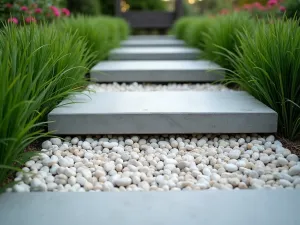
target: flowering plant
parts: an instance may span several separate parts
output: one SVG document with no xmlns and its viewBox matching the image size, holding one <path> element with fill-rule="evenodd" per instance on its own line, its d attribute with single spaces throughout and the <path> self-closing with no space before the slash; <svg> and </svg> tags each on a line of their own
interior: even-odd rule
<svg viewBox="0 0 300 225">
<path fill-rule="evenodd" d="M 265 17 L 270 14 L 281 16 L 283 15 L 286 10 L 286 9 L 282 4 L 283 1 L 281 0 L 269 0 L 266 4 L 262 4 L 259 2 L 255 2 L 251 4 L 244 4 L 243 6 L 234 8 L 233 11 L 239 12 L 240 11 L 247 11 L 251 13 L 253 15 L 260 18 Z M 231 12 L 231 11 L 227 9 L 223 9 L 218 13 L 223 14 L 227 14 Z"/>
<path fill-rule="evenodd" d="M 58 18 L 70 16 L 70 11 L 66 8 L 61 9 L 55 6 L 55 2 L 51 0 L 14 0 L 16 1 L 10 0 L 4 0 L 0 3 L 3 13 L 3 17 L 2 19 L 6 20 L 10 23 L 19 24 L 26 23 L 24 24 L 35 23 L 42 21 L 51 21 Z"/>
</svg>

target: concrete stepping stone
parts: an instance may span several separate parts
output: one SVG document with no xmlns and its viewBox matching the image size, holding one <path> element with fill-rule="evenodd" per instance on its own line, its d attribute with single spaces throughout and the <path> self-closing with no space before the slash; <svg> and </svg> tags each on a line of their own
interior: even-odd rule
<svg viewBox="0 0 300 225">
<path fill-rule="evenodd" d="M 173 35 L 132 35 L 134 36 L 129 36 L 128 40 L 173 40 L 177 38 Z"/>
<path fill-rule="evenodd" d="M 41 193 L 7 193 L 0 196 L 0 216 L 2 225 L 19 225 L 23 224 L 38 225 L 75 225 L 90 224 L 88 225 L 101 224 L 116 225 L 131 225 L 135 224 L 150 225 L 181 225 L 185 224 L 192 225 L 196 225 L 203 224 L 198 221 L 205 221 L 205 225 L 218 225 L 222 224 L 239 225 L 253 225 L 254 221 L 259 225 L 265 224 L 272 225 L 293 225 L 300 224 L 299 210 L 300 204 L 300 190 L 291 190 L 283 189 L 281 190 L 254 190 L 232 191 L 193 191 L 147 192 L 122 192 L 118 193 L 112 192 L 65 193 L 55 192 L 51 193 L 47 192 Z M 246 205 L 247 209 L 243 206 Z"/>
<path fill-rule="evenodd" d="M 216 64 L 208 61 L 200 60 L 192 60 L 194 61 L 187 60 L 161 61 L 151 60 L 149 61 L 107 61 L 101 62 L 91 69 L 90 73 L 92 81 L 101 82 L 174 82 L 213 82 L 224 78 L 224 74 L 220 67 Z"/>
<path fill-rule="evenodd" d="M 170 47 L 185 46 L 185 42 L 181 40 L 171 39 L 144 39 L 136 40 L 132 39 L 134 40 L 127 40 L 122 42 L 121 45 L 123 47 L 156 47 L 160 46 L 165 47 Z"/>
<path fill-rule="evenodd" d="M 110 52 L 109 59 L 112 60 L 193 60 L 198 59 L 201 51 L 197 49 L 188 47 L 150 47 L 152 48 L 146 47 L 120 47 L 122 48 L 115 49 Z"/>
<path fill-rule="evenodd" d="M 65 100 L 62 104 L 68 103 L 71 101 L 77 103 L 62 106 L 55 109 L 48 115 L 49 127 L 49 131 L 55 131 L 55 134 L 67 134 L 71 135 L 78 134 L 159 134 L 167 133 L 169 134 L 190 133 L 267 133 L 276 132 L 277 128 L 277 113 L 266 106 L 245 92 L 223 91 L 225 92 L 118 92 L 90 93 L 89 96 L 81 94 L 75 95 L 68 100 Z"/>
</svg>

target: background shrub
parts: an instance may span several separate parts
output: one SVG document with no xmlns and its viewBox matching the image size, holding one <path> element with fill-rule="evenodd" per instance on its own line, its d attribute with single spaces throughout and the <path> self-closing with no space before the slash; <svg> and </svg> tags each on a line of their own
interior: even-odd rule
<svg viewBox="0 0 300 225">
<path fill-rule="evenodd" d="M 49 27 L 46 25 L 40 26 L 34 25 L 30 25 L 19 29 L 15 26 L 7 26 L 1 31 L 0 36 L 0 113 L 0 184 L 2 184 L 14 167 L 21 166 L 32 154 L 25 153 L 24 150 L 28 145 L 37 139 L 45 135 L 43 124 L 46 119 L 47 114 L 60 102 L 72 93 L 79 91 L 85 87 L 86 83 L 84 76 L 88 69 L 89 63 L 92 59 L 85 41 L 74 34 L 57 31 L 54 26 Z"/>
<path fill-rule="evenodd" d="M 286 8 L 286 16 L 290 18 L 292 18 L 297 17 L 295 18 L 300 19 L 300 0 L 287 0 L 285 4 Z"/>
<path fill-rule="evenodd" d="M 126 3 L 130 5 L 129 11 L 130 10 L 138 10 L 136 11 L 142 10 L 157 11 L 166 10 L 166 3 L 160 0 L 126 0 Z M 114 15 L 115 11 L 115 4 L 114 6 L 115 1 L 113 0 L 96 0 L 94 1 L 99 1 L 101 5 L 101 10 L 103 14 L 108 15 Z"/>
<path fill-rule="evenodd" d="M 115 1 L 111 0 L 97 0 L 100 2 L 101 8 L 101 13 L 107 15 L 114 15 L 115 13 Z"/>
<path fill-rule="evenodd" d="M 287 22 L 280 20 L 276 20 L 268 24 L 261 22 L 256 27 L 255 32 L 248 30 L 243 34 L 238 35 L 241 44 L 240 49 L 237 54 L 231 54 L 230 59 L 234 67 L 236 72 L 231 74 L 227 79 L 230 82 L 236 83 L 243 89 L 247 91 L 255 97 L 273 109 L 278 113 L 279 132 L 285 137 L 291 139 L 299 138 L 300 132 L 300 40 L 300 34 L 299 21 L 288 20 Z"/>
<path fill-rule="evenodd" d="M 186 1 L 184 0 L 183 3 L 183 11 L 185 16 L 194 16 L 195 14 L 199 14 L 199 13 L 197 10 L 195 13 L 194 6 L 195 5 L 190 4 Z"/>
<path fill-rule="evenodd" d="M 99 15 L 101 11 L 100 1 L 98 0 L 67 0 L 67 5 L 71 12 L 75 14 L 92 15 Z"/>
<path fill-rule="evenodd" d="M 228 69 L 233 69 L 231 61 L 226 57 L 227 51 L 236 52 L 237 48 L 240 44 L 240 40 L 238 39 L 238 35 L 246 30 L 247 30 L 251 33 L 253 31 L 255 23 L 250 17 L 250 15 L 246 13 L 236 13 L 231 15 L 221 16 L 215 18 L 213 23 L 210 23 L 210 26 L 207 31 L 204 35 L 204 58 L 213 61 L 217 63 L 221 66 Z"/>
<path fill-rule="evenodd" d="M 130 5 L 130 9 L 128 10 L 145 10 L 156 11 L 165 10 L 166 8 L 166 3 L 160 0 L 126 0 L 126 3 Z"/>
</svg>

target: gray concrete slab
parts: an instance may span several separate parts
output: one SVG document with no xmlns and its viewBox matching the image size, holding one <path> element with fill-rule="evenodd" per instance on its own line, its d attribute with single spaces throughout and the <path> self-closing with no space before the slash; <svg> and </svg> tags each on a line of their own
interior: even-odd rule
<svg viewBox="0 0 300 225">
<path fill-rule="evenodd" d="M 156 47 L 160 46 L 165 47 L 170 47 L 185 46 L 185 42 L 181 40 L 171 39 L 149 39 L 140 39 L 134 40 L 127 40 L 122 42 L 121 45 L 123 47 Z"/>
<path fill-rule="evenodd" d="M 99 63 L 91 69 L 90 73 L 92 81 L 101 82 L 171 82 L 210 82 L 220 80 L 224 78 L 224 73 L 218 65 L 209 61 L 197 60 L 190 61 L 190 60 L 161 61 L 151 60 L 149 61 L 104 61 Z"/>
<path fill-rule="evenodd" d="M 85 224 L 92 225 L 98 224 L 111 225 L 186 225 L 197 225 L 201 224 L 210 225 L 251 225 L 255 224 L 260 225 L 300 225 L 299 211 L 300 205 L 300 191 L 294 190 L 247 190 L 245 191 L 194 191 L 172 192 L 119 192 L 103 193 L 99 192 L 81 193 L 35 193 L 5 194 L 0 197 L 0 211 L 1 225 L 81 225 Z"/>
<path fill-rule="evenodd" d="M 128 40 L 173 40 L 177 38 L 173 35 L 131 35 L 133 36 L 129 36 Z"/>
<path fill-rule="evenodd" d="M 48 115 L 49 126 L 49 130 L 54 130 L 56 134 L 67 134 L 71 135 L 80 134 L 161 134 L 166 133 L 170 134 L 175 133 L 265 133 L 276 132 L 277 126 L 277 113 L 272 110 L 245 92 L 236 92 L 227 91 L 223 92 L 116 92 L 90 93 L 88 96 L 83 94 L 75 95 L 61 104 L 69 103 L 72 101 L 77 103 L 62 106 L 55 109 Z"/>
<path fill-rule="evenodd" d="M 120 47 L 122 48 L 115 49 L 110 52 L 109 57 L 110 60 L 191 60 L 198 59 L 200 55 L 201 51 L 197 49 L 188 47 L 133 47 Z"/>
</svg>

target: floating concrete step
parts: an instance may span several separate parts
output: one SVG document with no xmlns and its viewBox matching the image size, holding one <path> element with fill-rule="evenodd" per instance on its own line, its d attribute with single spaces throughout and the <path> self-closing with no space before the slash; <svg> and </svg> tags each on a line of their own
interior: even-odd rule
<svg viewBox="0 0 300 225">
<path fill-rule="evenodd" d="M 245 92 L 224 91 L 226 92 L 122 92 L 117 92 L 91 93 L 87 96 L 82 94 L 75 95 L 69 100 L 63 102 L 63 104 L 68 103 L 71 101 L 77 103 L 62 106 L 55 109 L 48 115 L 49 127 L 50 131 L 54 130 L 56 134 L 67 134 L 71 135 L 78 134 L 161 134 L 166 133 L 170 134 L 187 133 L 265 133 L 276 132 L 277 126 L 277 114 L 272 110 Z"/>
<path fill-rule="evenodd" d="M 50 193 L 18 193 L 4 194 L 0 196 L 0 216 L 2 225 L 79 225 L 87 224 L 92 225 L 98 224 L 117 225 L 133 225 L 137 224 L 144 225 L 197 225 L 201 224 L 210 225 L 251 225 L 255 224 L 260 225 L 300 225 L 299 211 L 300 205 L 300 190 L 291 190 L 283 189 L 281 190 L 254 190 L 232 191 L 185 191 L 179 192 L 175 191 L 165 192 L 98 192 L 76 193 L 62 193 L 58 192 Z"/>
<path fill-rule="evenodd" d="M 219 66 L 214 63 L 207 61 L 197 60 L 189 61 L 191 60 L 175 61 L 159 61 L 152 60 L 148 61 L 107 61 L 101 62 L 91 69 L 90 73 L 92 81 L 101 82 L 210 82 L 222 79 L 224 74 Z"/>
<path fill-rule="evenodd" d="M 200 52 L 200 50 L 194 48 L 186 47 L 131 47 L 120 47 L 122 48 L 115 49 L 110 52 L 109 59 L 112 60 L 193 60 L 199 58 Z"/>
<path fill-rule="evenodd" d="M 123 47 L 156 47 L 160 46 L 165 47 L 170 47 L 185 46 L 185 42 L 181 40 L 171 39 L 140 39 L 134 40 L 134 39 L 132 40 L 127 40 L 122 42 L 121 45 Z"/>
<path fill-rule="evenodd" d="M 128 38 L 128 40 L 173 40 L 177 38 L 173 35 L 133 35 Z"/>
</svg>

